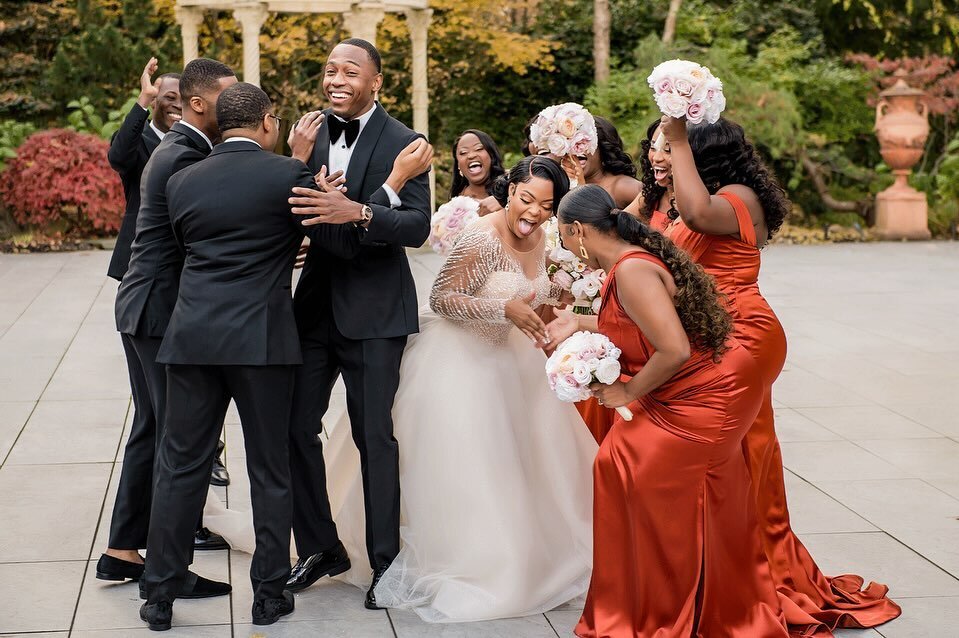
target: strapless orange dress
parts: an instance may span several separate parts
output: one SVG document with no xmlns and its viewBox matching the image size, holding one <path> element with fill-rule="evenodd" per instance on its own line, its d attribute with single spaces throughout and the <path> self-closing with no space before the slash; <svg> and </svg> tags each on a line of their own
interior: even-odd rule
<svg viewBox="0 0 959 638">
<path fill-rule="evenodd" d="M 688 638 L 692 637 L 783 638 L 789 635 L 761 544 L 745 460 L 741 452 L 742 439 L 757 415 L 763 394 L 758 367 L 745 349 L 731 338 L 731 347 L 717 364 L 710 352 L 696 351 L 671 380 L 629 406 L 635 415 L 629 423 L 618 417 L 600 447 L 594 465 L 594 565 L 583 614 L 574 631 L 580 638 Z M 653 355 L 654 348 L 618 303 L 615 265 L 604 284 L 598 328 L 623 351 L 620 359 L 625 374 L 636 375 Z M 667 269 L 660 260 L 642 251 L 626 254 L 619 263 L 631 258 L 645 259 Z"/>
<path fill-rule="evenodd" d="M 651 227 L 662 232 L 713 275 L 720 291 L 727 296 L 729 310 L 734 320 L 734 336 L 750 352 L 760 368 L 764 392 L 759 414 L 744 438 L 743 449 L 749 469 L 764 548 L 777 589 L 787 599 L 782 602 L 788 624 L 814 632 L 823 629 L 874 627 L 897 617 L 901 612 L 900 607 L 887 597 L 888 587 L 874 583 L 863 589 L 864 579 L 855 575 L 825 577 L 791 529 L 786 499 L 780 446 L 774 430 L 774 413 L 772 405 L 772 385 L 782 370 L 786 356 L 786 338 L 781 324 L 759 289 L 760 254 L 751 217 L 743 201 L 730 193 L 720 193 L 734 208 L 739 225 L 739 237 L 702 234 L 689 229 L 680 219 L 672 224 L 665 214 L 655 213 L 651 219 Z"/>
</svg>

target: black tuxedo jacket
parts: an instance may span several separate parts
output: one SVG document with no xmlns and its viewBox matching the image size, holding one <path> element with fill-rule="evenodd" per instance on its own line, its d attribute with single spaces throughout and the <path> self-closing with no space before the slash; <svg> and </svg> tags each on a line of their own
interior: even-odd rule
<svg viewBox="0 0 959 638">
<path fill-rule="evenodd" d="M 183 256 L 174 236 L 167 207 L 166 186 L 170 177 L 182 169 L 204 159 L 211 150 L 201 135 L 178 121 L 164 137 L 145 166 L 140 186 L 140 207 L 137 217 L 135 238 L 132 245 L 129 267 L 119 286 L 115 307 L 117 328 L 119 332 L 136 336 L 159 338 L 163 336 L 176 302 Z"/>
<path fill-rule="evenodd" d="M 107 274 L 118 281 L 122 279 L 127 270 L 131 253 L 131 246 L 135 232 L 137 215 L 140 204 L 140 179 L 145 166 L 150 156 L 160 143 L 160 139 L 152 128 L 148 126 L 148 111 L 136 104 L 125 118 L 120 128 L 113 136 L 108 154 L 108 160 L 115 171 L 119 174 L 124 191 L 126 202 L 125 212 L 108 269 Z"/>
<path fill-rule="evenodd" d="M 315 187 L 313 175 L 301 161 L 264 151 L 251 140 L 220 143 L 207 159 L 181 171 L 171 178 L 166 189 L 173 231 L 186 253 L 177 301 L 157 359 L 159 363 L 201 365 L 288 365 L 302 363 L 291 292 L 292 268 L 304 231 L 310 234 L 311 244 L 343 261 L 354 257 L 359 249 L 359 233 L 352 224 L 302 227 L 302 218 L 292 215 L 288 201 L 294 186 Z"/>
<path fill-rule="evenodd" d="M 319 247 L 310 249 L 295 295 L 296 319 L 302 333 L 331 312 L 337 328 L 345 337 L 356 340 L 405 336 L 418 331 L 417 301 L 413 278 L 404 247 L 418 247 L 427 239 L 430 228 L 430 196 L 428 174 L 424 173 L 410 181 L 398 195 L 403 202 L 400 208 L 392 209 L 383 185 L 391 171 L 395 158 L 410 142 L 421 136 L 387 114 L 379 103 L 356 141 L 347 172 L 347 197 L 368 204 L 374 213 L 367 230 L 360 230 L 360 250 L 354 258 L 345 259 Z M 330 138 L 327 120 L 334 115 L 327 109 L 324 122 L 320 127 L 309 167 L 314 173 L 328 163 Z"/>
</svg>

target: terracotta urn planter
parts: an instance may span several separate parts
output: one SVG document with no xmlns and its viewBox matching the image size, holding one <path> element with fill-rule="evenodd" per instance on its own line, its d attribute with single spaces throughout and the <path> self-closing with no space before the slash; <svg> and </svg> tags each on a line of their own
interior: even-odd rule
<svg viewBox="0 0 959 638">
<path fill-rule="evenodd" d="M 926 92 L 910 87 L 901 76 L 894 86 L 881 92 L 879 101 L 876 106 L 876 130 L 882 157 L 896 176 L 896 182 L 876 196 L 876 233 L 886 239 L 930 239 L 928 227 L 928 208 L 925 194 L 909 187 L 908 176 L 913 166 L 921 159 L 929 133 L 928 108 L 922 100 Z"/>
</svg>

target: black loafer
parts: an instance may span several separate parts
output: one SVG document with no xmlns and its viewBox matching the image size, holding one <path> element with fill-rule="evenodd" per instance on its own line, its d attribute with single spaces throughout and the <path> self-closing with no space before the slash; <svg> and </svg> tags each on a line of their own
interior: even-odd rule
<svg viewBox="0 0 959 638">
<path fill-rule="evenodd" d="M 217 447 L 217 453 L 213 465 L 210 483 L 211 485 L 224 487 L 230 485 L 230 474 L 222 460 L 222 456 L 225 446 L 221 440 Z"/>
<path fill-rule="evenodd" d="M 189 571 L 180 591 L 176 594 L 178 599 L 196 599 L 216 597 L 229 594 L 232 590 L 231 584 L 207 579 L 191 571 Z M 142 579 L 139 584 L 139 595 L 142 600 L 147 600 L 146 590 Z"/>
<path fill-rule="evenodd" d="M 144 569 L 144 564 L 131 562 L 120 559 L 104 554 L 102 554 L 96 566 L 96 578 L 101 580 L 112 581 L 139 580 L 143 573 Z"/>
<path fill-rule="evenodd" d="M 172 603 L 165 601 L 161 601 L 154 604 L 145 603 L 141 606 L 139 614 L 141 619 L 147 623 L 150 630 L 155 631 L 165 631 L 170 629 L 172 624 Z"/>
<path fill-rule="evenodd" d="M 292 569 L 290 578 L 287 582 L 285 589 L 294 592 L 299 592 L 313 584 L 322 577 L 338 575 L 350 569 L 351 564 L 344 546 L 339 542 L 334 548 L 298 560 Z"/>
<path fill-rule="evenodd" d="M 208 551 L 229 549 L 229 545 L 223 537 L 210 531 L 204 527 L 196 531 L 194 541 L 194 550 Z"/>
<path fill-rule="evenodd" d="M 269 625 L 274 623 L 281 617 L 289 614 L 294 611 L 294 599 L 293 594 L 289 591 L 283 591 L 281 598 L 274 598 L 259 600 L 255 601 L 252 608 L 252 621 L 254 625 Z"/>
<path fill-rule="evenodd" d="M 367 609 L 374 610 L 382 610 L 384 607 L 379 606 L 376 600 L 374 591 L 377 585 L 387 570 L 389 566 L 382 566 L 375 571 L 372 582 L 366 596 L 364 605 Z"/>
</svg>

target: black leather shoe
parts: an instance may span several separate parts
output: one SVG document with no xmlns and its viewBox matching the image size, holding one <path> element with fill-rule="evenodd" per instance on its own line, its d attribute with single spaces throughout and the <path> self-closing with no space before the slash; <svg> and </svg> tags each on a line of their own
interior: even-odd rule
<svg viewBox="0 0 959 638">
<path fill-rule="evenodd" d="M 282 597 L 259 600 L 255 601 L 252 608 L 252 621 L 254 625 L 267 625 L 275 623 L 281 616 L 288 615 L 294 611 L 294 598 L 292 592 L 288 591 L 282 591 Z"/>
<path fill-rule="evenodd" d="M 172 619 L 172 603 L 163 601 L 154 604 L 144 603 L 141 607 L 139 612 L 141 620 L 147 622 L 150 630 L 155 631 L 165 631 L 171 629 Z"/>
<path fill-rule="evenodd" d="M 223 441 L 218 441 L 217 453 L 214 459 L 210 483 L 212 485 L 221 487 L 230 485 L 230 475 L 223 461 L 222 455 L 225 448 Z"/>
<path fill-rule="evenodd" d="M 285 589 L 294 592 L 298 592 L 310 586 L 322 577 L 338 575 L 350 569 L 351 564 L 344 546 L 339 542 L 335 548 L 298 560 L 292 569 L 290 578 L 287 582 Z"/>
<path fill-rule="evenodd" d="M 178 599 L 196 599 L 216 597 L 229 594 L 232 590 L 231 584 L 207 579 L 191 571 L 189 571 L 180 591 L 176 594 Z M 146 590 L 142 579 L 139 584 L 139 595 L 142 600 L 147 600 Z"/>
<path fill-rule="evenodd" d="M 375 571 L 371 585 L 367 593 L 364 605 L 367 609 L 374 610 L 380 610 L 385 608 L 380 606 L 379 606 L 376 600 L 374 590 L 377 585 L 387 570 L 389 566 L 382 566 Z"/>
<path fill-rule="evenodd" d="M 96 578 L 101 580 L 114 581 L 137 580 L 142 576 L 144 569 L 144 564 L 140 563 L 134 563 L 113 557 L 106 554 L 102 554 L 96 566 Z"/>
<path fill-rule="evenodd" d="M 204 527 L 196 531 L 194 541 L 194 550 L 201 550 L 208 551 L 225 549 L 229 549 L 229 545 L 223 537 L 210 531 Z"/>
</svg>

